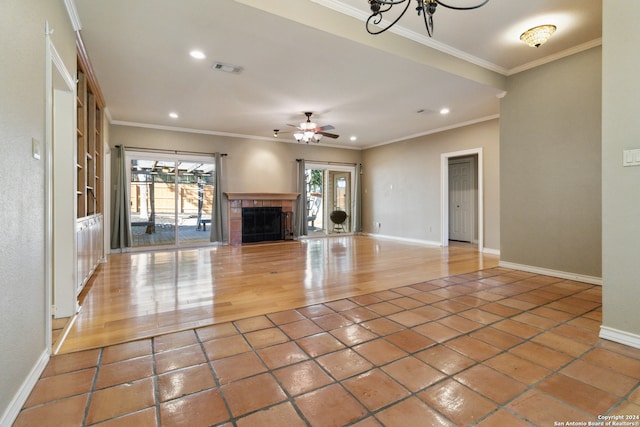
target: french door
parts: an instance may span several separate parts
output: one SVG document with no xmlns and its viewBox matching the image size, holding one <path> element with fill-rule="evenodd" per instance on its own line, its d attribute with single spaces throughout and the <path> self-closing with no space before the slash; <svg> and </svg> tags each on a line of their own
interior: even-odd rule
<svg viewBox="0 0 640 427">
<path fill-rule="evenodd" d="M 209 244 L 210 240 L 210 228 L 212 216 L 215 180 L 215 164 L 212 157 L 189 156 L 176 156 L 152 153 L 128 152 L 127 157 L 129 168 L 131 234 L 133 248 L 168 247 Z"/>
<path fill-rule="evenodd" d="M 305 172 L 307 185 L 306 193 L 307 207 L 307 235 L 322 235 L 349 232 L 353 229 L 353 205 L 354 179 L 355 167 L 307 163 Z"/>
</svg>

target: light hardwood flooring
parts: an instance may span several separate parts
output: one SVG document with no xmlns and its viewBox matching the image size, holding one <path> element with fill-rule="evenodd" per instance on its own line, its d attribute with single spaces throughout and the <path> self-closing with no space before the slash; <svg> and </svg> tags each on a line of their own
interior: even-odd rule
<svg viewBox="0 0 640 427">
<path fill-rule="evenodd" d="M 332 301 L 498 266 L 498 257 L 480 253 L 471 245 L 453 244 L 446 249 L 362 236 L 341 236 L 328 238 L 312 238 L 298 241 L 253 245 L 159 251 L 110 255 L 107 262 L 98 269 L 82 300 L 81 310 L 70 323 L 66 336 L 56 352 L 60 354 L 101 347 L 224 322 Z"/>
</svg>

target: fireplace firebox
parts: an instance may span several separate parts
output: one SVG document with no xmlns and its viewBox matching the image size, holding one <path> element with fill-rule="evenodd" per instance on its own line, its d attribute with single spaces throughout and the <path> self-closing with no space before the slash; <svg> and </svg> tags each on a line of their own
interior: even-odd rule
<svg viewBox="0 0 640 427">
<path fill-rule="evenodd" d="M 244 207 L 242 210 L 242 243 L 251 243 L 269 241 L 284 240 L 282 221 L 282 207 Z"/>
<path fill-rule="evenodd" d="M 246 242 L 243 238 L 243 208 L 253 208 L 268 207 L 281 209 L 281 235 L 274 241 L 285 240 L 290 240 L 294 238 L 294 220 L 295 208 L 294 204 L 300 195 L 299 193 L 260 193 L 238 192 L 224 192 L 229 202 L 228 207 L 229 244 L 233 246 L 241 245 Z M 264 239 L 265 235 L 260 238 Z"/>
</svg>

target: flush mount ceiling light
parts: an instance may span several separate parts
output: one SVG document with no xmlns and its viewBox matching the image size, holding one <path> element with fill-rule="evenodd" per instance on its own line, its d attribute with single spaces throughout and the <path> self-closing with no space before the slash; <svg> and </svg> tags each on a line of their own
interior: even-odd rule
<svg viewBox="0 0 640 427">
<path fill-rule="evenodd" d="M 520 36 L 520 40 L 532 47 L 539 47 L 547 41 L 556 30 L 558 28 L 554 25 L 545 25 L 537 26 L 526 31 Z"/>
<path fill-rule="evenodd" d="M 411 4 L 411 0 L 368 0 L 372 14 L 369 17 L 366 22 L 367 33 L 375 35 L 385 32 L 398 22 L 404 15 Z M 455 10 L 470 10 L 479 8 L 485 5 L 490 0 L 477 1 L 475 5 L 469 6 L 465 6 L 453 4 L 449 4 L 439 0 L 416 0 L 417 6 L 415 9 L 418 15 L 423 17 L 424 22 L 428 36 L 432 37 L 434 30 L 433 16 L 438 5 Z M 383 14 L 390 11 L 393 7 L 401 4 L 405 4 L 404 10 L 388 24 L 384 23 L 382 28 L 380 28 L 383 18 Z M 460 0 L 450 0 L 452 1 L 460 4 Z"/>
</svg>

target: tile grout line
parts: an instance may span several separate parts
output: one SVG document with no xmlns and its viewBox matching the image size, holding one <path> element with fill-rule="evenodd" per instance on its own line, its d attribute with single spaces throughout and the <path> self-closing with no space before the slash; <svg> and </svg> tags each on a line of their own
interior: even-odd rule
<svg viewBox="0 0 640 427">
<path fill-rule="evenodd" d="M 93 396 L 102 364 L 102 360 L 104 351 L 104 348 L 100 348 L 97 362 L 96 366 L 96 370 L 89 393 L 88 392 L 88 397 L 81 425 L 86 426 L 87 420 L 91 406 Z"/>
</svg>

